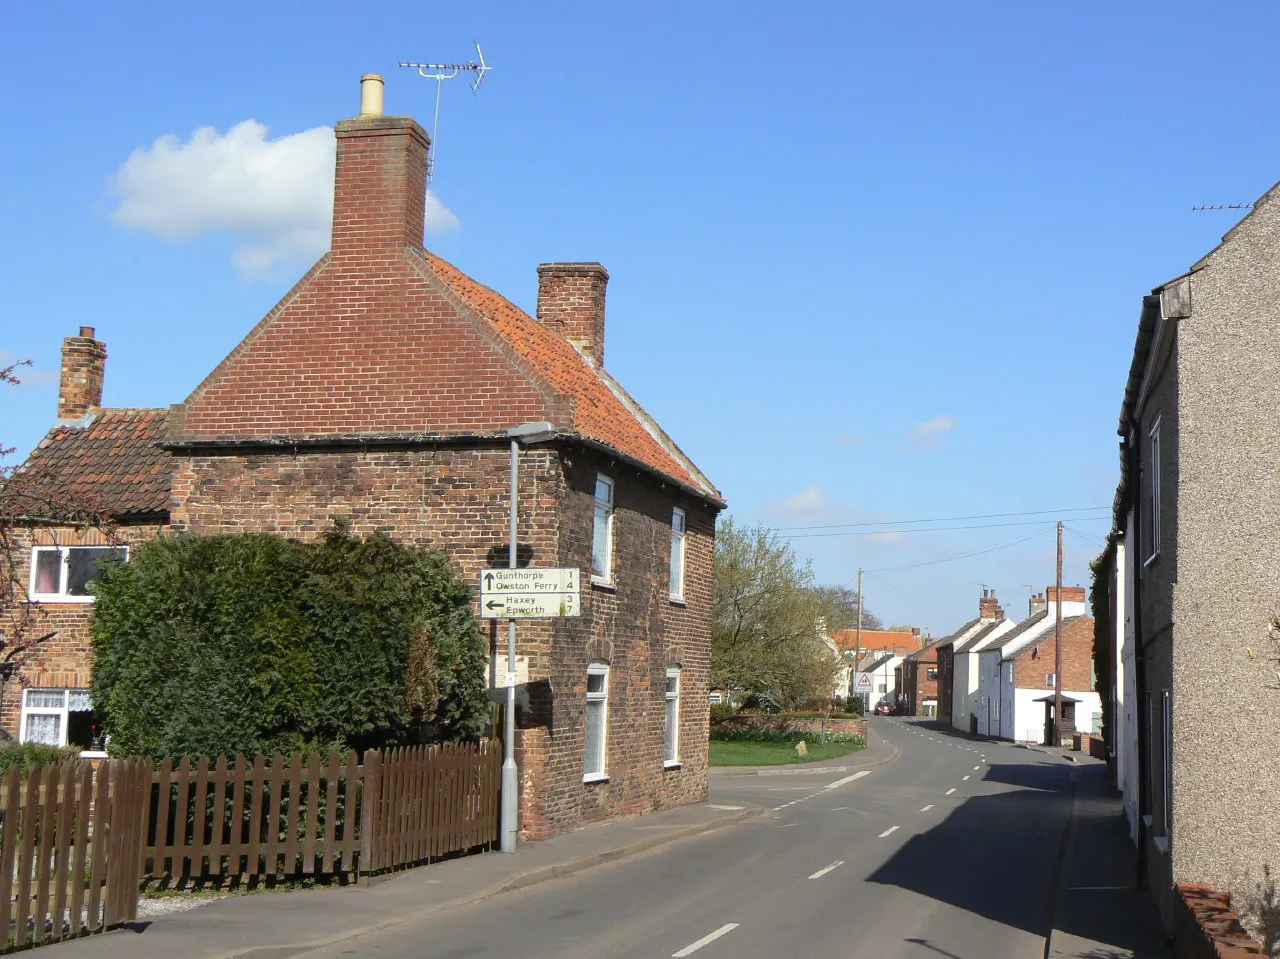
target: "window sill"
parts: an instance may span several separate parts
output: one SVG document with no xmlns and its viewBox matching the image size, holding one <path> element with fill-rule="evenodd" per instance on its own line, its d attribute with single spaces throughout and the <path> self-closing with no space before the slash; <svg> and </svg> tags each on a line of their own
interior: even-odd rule
<svg viewBox="0 0 1280 959">
<path fill-rule="evenodd" d="M 669 601 L 671 605 L 682 607 L 687 607 L 687 602 L 683 597 L 669 596 Z"/>
<path fill-rule="evenodd" d="M 82 750 L 79 754 L 79 758 L 84 759 L 104 759 L 108 757 L 108 753 L 106 751 L 96 750 Z"/>
<path fill-rule="evenodd" d="M 1152 837 L 1152 842 L 1157 851 L 1167 856 L 1169 852 L 1169 838 L 1165 835 Z"/>
<path fill-rule="evenodd" d="M 613 581 L 604 579 L 593 575 L 590 582 L 592 587 L 604 591 L 617 593 L 617 586 Z"/>
<path fill-rule="evenodd" d="M 95 597 L 91 596 L 80 597 L 57 594 L 40 594 L 28 593 L 29 601 L 46 605 L 67 604 L 86 605 L 95 602 Z"/>
<path fill-rule="evenodd" d="M 1160 552 L 1158 551 L 1149 556 L 1143 561 L 1142 565 L 1144 569 L 1149 567 L 1155 563 L 1160 557 Z"/>
<path fill-rule="evenodd" d="M 680 770 L 682 767 L 682 762 L 678 760 L 674 761 L 664 761 L 664 770 Z"/>
<path fill-rule="evenodd" d="M 609 781 L 609 778 L 607 774 L 588 774 L 583 776 L 583 784 L 592 784 L 605 783 Z"/>
</svg>

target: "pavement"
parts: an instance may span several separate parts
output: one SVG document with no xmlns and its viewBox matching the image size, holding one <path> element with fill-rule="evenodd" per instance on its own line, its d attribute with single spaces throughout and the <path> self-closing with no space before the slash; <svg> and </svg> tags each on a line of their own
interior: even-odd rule
<svg viewBox="0 0 1280 959">
<path fill-rule="evenodd" d="M 581 828 L 539 843 L 522 844 L 511 854 L 495 852 L 449 860 L 401 872 L 366 885 L 229 896 L 196 908 L 139 921 L 133 927 L 42 948 L 45 959 L 175 959 L 283 959 L 445 910 L 576 873 L 673 842 L 740 823 L 761 813 L 760 807 L 739 803 L 703 803 Z M 1063 750 L 1041 749 L 1074 763 L 1072 812 L 1059 863 L 1052 932 L 1046 944 L 1045 959 L 1161 959 L 1170 955 L 1151 897 L 1133 886 L 1132 850 L 1119 815 L 1120 799 L 1109 795 L 1105 763 Z M 717 780 L 751 776 L 784 776 L 798 772 L 850 775 L 897 761 L 898 749 L 873 735 L 869 747 L 850 758 L 800 767 L 716 768 L 711 771 L 713 797 Z"/>
</svg>

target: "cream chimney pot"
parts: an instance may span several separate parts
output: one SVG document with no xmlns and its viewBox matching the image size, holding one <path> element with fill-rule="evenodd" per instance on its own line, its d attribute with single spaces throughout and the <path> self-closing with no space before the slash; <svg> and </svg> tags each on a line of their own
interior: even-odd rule
<svg viewBox="0 0 1280 959">
<path fill-rule="evenodd" d="M 382 76 L 375 74 L 367 74 L 361 77 L 361 99 L 360 116 L 379 117 L 383 115 L 384 109 L 384 80 Z"/>
</svg>

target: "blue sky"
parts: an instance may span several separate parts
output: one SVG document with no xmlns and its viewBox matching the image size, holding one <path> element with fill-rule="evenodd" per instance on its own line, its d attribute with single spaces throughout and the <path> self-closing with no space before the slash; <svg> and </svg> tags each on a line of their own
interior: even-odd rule
<svg viewBox="0 0 1280 959">
<path fill-rule="evenodd" d="M 1187 269 L 1241 214 L 1190 211 L 1195 204 L 1251 202 L 1279 177 L 1275 45 L 1278 4 L 808 3 L 375 3 L 68 4 L 54 1 L 11 9 L 0 42 L 0 80 L 11 96 L 0 160 L 0 356 L 35 361 L 24 387 L 0 393 L 0 444 L 28 452 L 54 419 L 60 339 L 92 324 L 109 347 L 105 404 L 158 407 L 182 400 L 322 251 L 331 124 L 357 111 L 360 73 L 385 74 L 388 112 L 413 114 L 429 126 L 436 85 L 394 65 L 399 59 L 468 60 L 478 39 L 494 69 L 475 98 L 459 79 L 444 86 L 429 247 L 532 311 L 539 261 L 599 260 L 609 267 L 608 366 L 723 490 L 737 519 L 785 528 L 1045 511 L 1039 515 L 893 527 L 911 532 L 794 537 L 821 582 L 851 584 L 858 568 L 896 570 L 867 575 L 867 606 L 887 620 L 945 634 L 973 615 L 981 585 L 994 586 L 1017 619 L 1030 592 L 1053 581 L 1053 511 L 1109 506 L 1116 481 L 1116 424 L 1142 293 Z M 1068 521 L 1066 581 L 1082 583 L 1108 525 L 1099 510 L 1061 514 Z"/>
</svg>

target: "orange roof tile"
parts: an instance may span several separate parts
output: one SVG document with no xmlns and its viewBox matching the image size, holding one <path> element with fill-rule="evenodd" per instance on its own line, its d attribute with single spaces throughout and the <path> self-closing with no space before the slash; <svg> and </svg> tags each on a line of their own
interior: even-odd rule
<svg viewBox="0 0 1280 959">
<path fill-rule="evenodd" d="M 423 251 L 427 265 L 468 306 L 490 322 L 498 333 L 556 390 L 572 398 L 574 423 L 568 425 L 579 434 L 606 445 L 687 486 L 693 487 L 720 501 L 720 493 L 628 393 L 602 369 L 595 366 L 572 345 L 492 289 L 482 285 L 430 251 Z"/>
</svg>

